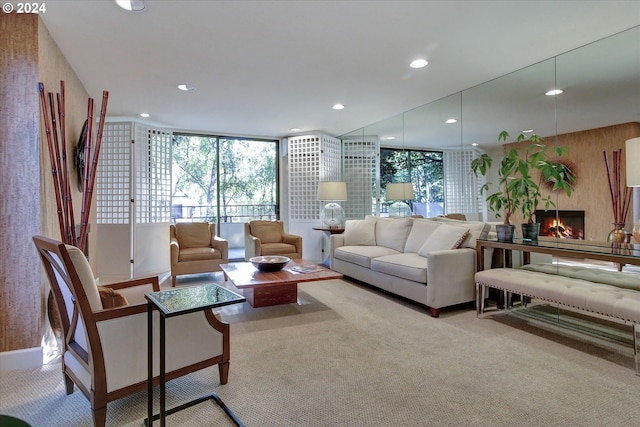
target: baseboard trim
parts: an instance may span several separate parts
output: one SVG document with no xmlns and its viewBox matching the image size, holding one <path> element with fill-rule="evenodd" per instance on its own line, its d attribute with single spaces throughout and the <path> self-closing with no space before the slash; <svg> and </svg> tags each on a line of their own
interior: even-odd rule
<svg viewBox="0 0 640 427">
<path fill-rule="evenodd" d="M 0 352 L 0 372 L 24 369 L 30 369 L 40 367 L 43 365 L 43 347 L 36 347 L 34 348 L 24 349 L 2 352 Z"/>
</svg>

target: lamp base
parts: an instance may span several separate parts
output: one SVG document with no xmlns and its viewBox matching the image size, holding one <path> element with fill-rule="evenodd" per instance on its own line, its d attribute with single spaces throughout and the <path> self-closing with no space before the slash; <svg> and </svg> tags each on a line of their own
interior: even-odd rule
<svg viewBox="0 0 640 427">
<path fill-rule="evenodd" d="M 389 216 L 399 216 L 404 217 L 413 215 L 410 207 L 407 203 L 400 201 L 396 201 L 389 206 Z"/>
<path fill-rule="evenodd" d="M 636 243 L 639 243 L 640 245 L 640 220 L 638 220 L 635 224 L 632 232 L 633 236 L 636 241 Z"/>
<path fill-rule="evenodd" d="M 334 202 L 330 202 L 323 207 L 321 211 L 320 218 L 323 225 L 330 228 L 337 228 L 341 227 L 344 223 L 345 218 L 343 209 L 339 204 Z"/>
</svg>

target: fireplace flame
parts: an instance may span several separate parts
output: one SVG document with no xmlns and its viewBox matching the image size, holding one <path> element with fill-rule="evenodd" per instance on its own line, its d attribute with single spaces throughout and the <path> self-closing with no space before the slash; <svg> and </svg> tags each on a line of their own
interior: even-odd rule
<svg viewBox="0 0 640 427">
<path fill-rule="evenodd" d="M 574 236 L 574 231 L 572 227 L 561 220 L 556 219 L 552 219 L 541 225 L 541 230 L 540 235 L 545 236 L 557 238 L 565 238 L 570 239 L 581 238 L 583 237 Z"/>
</svg>

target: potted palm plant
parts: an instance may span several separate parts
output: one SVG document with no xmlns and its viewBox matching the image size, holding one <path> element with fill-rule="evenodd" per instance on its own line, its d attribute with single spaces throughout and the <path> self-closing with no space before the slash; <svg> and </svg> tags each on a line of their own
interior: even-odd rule
<svg viewBox="0 0 640 427">
<path fill-rule="evenodd" d="M 510 216 L 518 209 L 522 214 L 524 222 L 522 228 L 523 239 L 536 241 L 539 233 L 540 224 L 534 222 L 533 217 L 538 206 L 542 204 L 545 211 L 556 206 L 550 194 L 544 196 L 541 191 L 541 185 L 546 182 L 551 183 L 551 191 L 563 191 L 570 197 L 576 178 L 572 170 L 566 165 L 556 161 L 557 157 L 567 154 L 569 150 L 565 147 L 557 146 L 551 148 L 543 143 L 543 139 L 536 134 L 532 134 L 528 137 L 521 133 L 516 139 L 516 143 L 531 142 L 523 151 L 514 146 L 505 153 L 500 165 L 498 172 L 501 191 L 488 196 L 489 209 L 499 216 L 499 210 L 504 209 L 505 224 L 509 223 Z M 491 167 L 491 159 L 488 155 L 484 154 L 473 160 L 471 167 L 475 174 L 486 175 L 487 169 Z M 511 138 L 507 131 L 502 131 L 497 140 L 506 142 Z M 481 191 L 488 189 L 488 184 L 485 184 Z"/>
</svg>

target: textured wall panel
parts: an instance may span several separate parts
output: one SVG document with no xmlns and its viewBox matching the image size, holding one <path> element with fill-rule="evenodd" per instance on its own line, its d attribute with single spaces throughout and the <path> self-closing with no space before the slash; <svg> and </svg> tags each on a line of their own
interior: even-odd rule
<svg viewBox="0 0 640 427">
<path fill-rule="evenodd" d="M 37 347 L 41 338 L 41 277 L 40 262 L 30 237 L 38 233 L 40 226 L 40 194 L 38 140 L 39 136 L 37 87 L 38 77 L 38 20 L 36 15 L 19 14 L 2 15 L 0 22 L 0 120 L 0 192 L 2 199 L 0 206 L 0 233 L 2 240 L 0 247 L 0 352 Z"/>
<path fill-rule="evenodd" d="M 609 233 L 613 228 L 613 215 L 604 160 L 603 151 L 607 151 L 610 157 L 614 150 L 623 149 L 622 174 L 624 178 L 625 158 L 625 141 L 630 138 L 640 136 L 640 123 L 630 123 L 566 134 L 558 136 L 558 144 L 569 148 L 569 155 L 565 157 L 575 168 L 577 179 L 575 190 L 569 198 L 564 194 L 557 195 L 557 208 L 564 210 L 585 210 L 585 240 L 600 241 L 605 241 Z M 631 210 L 628 215 L 628 229 L 633 228 Z M 512 219 L 512 223 L 517 224 L 522 223 L 519 216 Z M 555 144 L 555 137 L 548 137 L 546 143 Z"/>
</svg>

